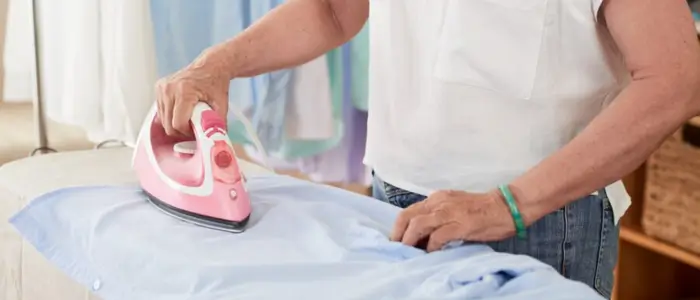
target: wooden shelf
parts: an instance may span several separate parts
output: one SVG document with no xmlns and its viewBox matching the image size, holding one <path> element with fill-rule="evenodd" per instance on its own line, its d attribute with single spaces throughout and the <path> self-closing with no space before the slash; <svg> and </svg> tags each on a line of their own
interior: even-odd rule
<svg viewBox="0 0 700 300">
<path fill-rule="evenodd" d="M 686 264 L 695 268 L 700 269 L 700 255 L 681 249 L 675 246 L 648 236 L 641 231 L 641 228 L 635 228 L 632 226 L 622 226 L 620 230 L 620 238 L 625 241 L 638 246 Z"/>
<path fill-rule="evenodd" d="M 646 181 L 646 166 L 642 166 L 635 172 L 624 178 L 625 185 L 632 199 L 632 204 L 620 222 L 620 237 L 618 263 L 615 274 L 614 300 L 657 300 L 700 299 L 700 285 L 696 284 L 700 281 L 700 255 L 682 249 L 676 246 L 646 235 L 641 228 L 644 204 L 644 188 Z M 693 122 L 700 120 L 694 118 Z"/>
</svg>

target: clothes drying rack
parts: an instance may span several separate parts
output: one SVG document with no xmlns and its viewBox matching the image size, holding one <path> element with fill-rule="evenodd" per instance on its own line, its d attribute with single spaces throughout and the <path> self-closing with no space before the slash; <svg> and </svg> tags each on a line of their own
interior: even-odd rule
<svg viewBox="0 0 700 300">
<path fill-rule="evenodd" d="M 43 107 L 43 93 L 41 59 L 42 52 L 41 37 L 41 32 L 39 24 L 38 0 L 32 0 L 32 20 L 35 63 L 35 73 L 34 71 L 35 84 L 33 102 L 33 111 L 37 142 L 37 146 L 30 154 L 30 156 L 53 152 L 57 151 L 50 147 L 49 148 L 46 125 L 46 119 Z"/>
<path fill-rule="evenodd" d="M 30 156 L 41 154 L 57 152 L 57 150 L 49 146 L 46 122 L 46 116 L 44 112 L 43 103 L 42 67 L 41 60 L 42 52 L 40 22 L 40 13 L 38 7 L 38 0 L 32 0 L 32 20 L 35 62 L 35 84 L 33 102 L 33 113 L 36 132 L 37 146 L 29 155 Z M 121 147 L 126 145 L 123 141 L 111 139 L 100 142 L 93 149 L 100 149 L 111 145 L 115 145 Z"/>
</svg>

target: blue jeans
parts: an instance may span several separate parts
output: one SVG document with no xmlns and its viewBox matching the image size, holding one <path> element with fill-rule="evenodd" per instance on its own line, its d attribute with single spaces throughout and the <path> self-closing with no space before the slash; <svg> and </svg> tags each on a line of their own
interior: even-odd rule
<svg viewBox="0 0 700 300">
<path fill-rule="evenodd" d="M 564 276 L 572 280 L 582 282 L 593 288 L 605 298 L 610 298 L 613 285 L 613 270 L 617 260 L 619 228 L 614 225 L 614 219 L 612 209 L 604 189 L 596 195 L 590 195 L 576 201 L 546 216 L 530 226 L 527 230 L 527 239 L 511 238 L 503 241 L 488 243 L 495 251 L 531 256 L 553 267 Z M 412 204 L 424 200 L 426 196 L 412 193 L 382 181 L 379 177 L 375 176 L 373 184 L 373 197 L 399 207 L 404 208 Z"/>
</svg>

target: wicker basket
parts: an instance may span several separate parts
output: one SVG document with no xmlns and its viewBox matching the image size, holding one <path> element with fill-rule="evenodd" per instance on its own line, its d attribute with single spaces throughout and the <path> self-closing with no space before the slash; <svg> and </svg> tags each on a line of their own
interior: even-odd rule
<svg viewBox="0 0 700 300">
<path fill-rule="evenodd" d="M 687 143 L 688 133 L 696 134 L 700 131 L 700 127 L 686 125 L 683 129 L 678 131 L 663 143 L 661 147 L 649 158 L 647 165 L 647 175 L 644 196 L 644 203 L 642 225 L 644 232 L 648 235 L 669 242 L 696 253 L 700 253 L 700 147 Z"/>
</svg>

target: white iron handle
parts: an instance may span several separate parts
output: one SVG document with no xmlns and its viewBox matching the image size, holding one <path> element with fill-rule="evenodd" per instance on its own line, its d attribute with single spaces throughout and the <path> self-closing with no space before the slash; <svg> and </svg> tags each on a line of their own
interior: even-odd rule
<svg viewBox="0 0 700 300">
<path fill-rule="evenodd" d="M 194 107 L 191 119 L 193 126 L 193 130 L 198 137 L 203 139 L 206 138 L 204 127 L 204 123 L 213 122 L 220 122 L 220 126 L 222 130 L 227 131 L 226 122 L 217 115 L 205 112 L 214 110 L 205 102 L 200 101 Z M 263 156 L 263 163 L 265 168 L 274 173 L 274 172 L 267 162 L 267 153 L 261 142 L 250 121 L 241 111 L 231 105 L 229 109 L 243 124 L 247 133 L 252 140 L 253 144 Z"/>
<path fill-rule="evenodd" d="M 203 126 L 204 113 L 208 111 L 213 111 L 211 107 L 205 102 L 199 101 L 193 109 L 191 118 L 190 119 L 194 133 L 197 138 L 206 138 Z M 221 128 L 224 129 L 226 128 Z"/>
</svg>

